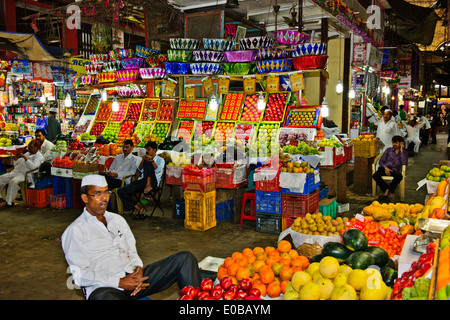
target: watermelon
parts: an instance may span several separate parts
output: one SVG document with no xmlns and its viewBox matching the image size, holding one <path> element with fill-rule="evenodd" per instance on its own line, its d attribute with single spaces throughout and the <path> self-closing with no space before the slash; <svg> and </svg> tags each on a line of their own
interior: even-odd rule
<svg viewBox="0 0 450 320">
<path fill-rule="evenodd" d="M 392 268 L 388 266 L 383 266 L 380 271 L 383 281 L 387 286 L 392 287 L 398 277 L 398 275 L 397 271 Z"/>
<path fill-rule="evenodd" d="M 360 230 L 358 229 L 352 228 L 345 231 L 342 237 L 342 241 L 343 243 L 349 250 L 354 251 L 364 251 L 366 250 L 368 246 L 368 242 L 367 238 L 364 233 Z"/>
<path fill-rule="evenodd" d="M 364 270 L 368 268 L 369 266 L 374 265 L 374 259 L 371 254 L 365 251 L 356 251 L 351 254 L 347 260 L 346 263 L 348 265 L 353 269 L 360 269 Z"/>
<path fill-rule="evenodd" d="M 368 246 L 366 250 L 366 252 L 370 253 L 374 259 L 375 265 L 382 267 L 386 265 L 389 261 L 390 258 L 389 257 L 388 253 L 383 249 L 379 247 L 375 246 Z"/>
<path fill-rule="evenodd" d="M 342 244 L 338 242 L 328 242 L 326 243 L 325 243 L 322 249 L 322 255 L 325 256 L 331 256 L 335 258 L 341 263 L 346 261 L 352 252 L 347 247 Z"/>
<path fill-rule="evenodd" d="M 321 252 L 320 254 L 318 254 L 314 256 L 310 259 L 310 263 L 316 262 L 320 262 L 321 260 L 324 256 Z"/>
</svg>

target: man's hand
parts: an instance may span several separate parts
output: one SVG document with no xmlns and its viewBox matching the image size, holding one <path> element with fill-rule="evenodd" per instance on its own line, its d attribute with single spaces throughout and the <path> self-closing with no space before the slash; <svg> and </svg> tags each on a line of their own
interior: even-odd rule
<svg viewBox="0 0 450 320">
<path fill-rule="evenodd" d="M 153 160 L 153 156 L 152 158 L 151 156 L 146 154 L 146 155 L 143 156 L 143 160 L 147 162 L 152 161 Z"/>
<path fill-rule="evenodd" d="M 144 283 L 144 281 L 148 280 L 148 277 L 143 277 L 143 272 L 142 268 L 138 267 L 137 267 L 133 273 L 129 274 L 119 280 L 119 287 L 126 290 L 131 291 L 132 291 L 131 296 L 133 296 L 144 289 L 149 286 L 149 283 Z"/>
<path fill-rule="evenodd" d="M 405 142 L 400 142 L 400 152 L 403 152 L 405 148 L 404 143 Z"/>
<path fill-rule="evenodd" d="M 385 167 L 385 174 L 388 176 L 392 175 L 391 174 L 391 169 L 390 169 L 387 167 Z"/>
<path fill-rule="evenodd" d="M 107 172 L 107 175 L 113 177 L 118 177 L 118 173 L 112 172 Z"/>
</svg>

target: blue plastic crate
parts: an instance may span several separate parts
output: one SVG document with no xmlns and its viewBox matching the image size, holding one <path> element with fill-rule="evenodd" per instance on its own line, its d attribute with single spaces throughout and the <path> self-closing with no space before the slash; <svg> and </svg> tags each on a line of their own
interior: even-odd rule
<svg viewBox="0 0 450 320">
<path fill-rule="evenodd" d="M 64 177 L 56 176 L 52 176 L 53 184 L 54 194 L 65 194 L 65 193 L 66 187 L 65 189 L 66 184 L 64 179 L 65 179 Z"/>
<path fill-rule="evenodd" d="M 328 186 L 327 186 L 324 188 L 319 190 L 319 201 L 327 197 L 329 190 Z"/>
<path fill-rule="evenodd" d="M 319 183 L 315 183 L 314 174 L 310 173 L 308 173 L 306 179 L 305 184 L 303 190 L 303 192 L 298 192 L 290 191 L 292 190 L 286 188 L 282 188 L 282 193 L 291 194 L 297 194 L 306 195 L 311 193 L 319 189 Z"/>
<path fill-rule="evenodd" d="M 176 218 L 180 218 L 184 219 L 185 217 L 185 200 L 183 199 L 177 199 L 175 203 L 175 208 Z"/>
<path fill-rule="evenodd" d="M 219 222 L 232 219 L 234 215 L 234 203 L 233 199 L 219 203 L 216 203 L 216 221 Z"/>
<path fill-rule="evenodd" d="M 279 234 L 282 230 L 282 216 L 281 214 L 271 213 L 263 213 L 257 212 L 256 217 L 256 231 L 259 232 L 266 233 Z"/>
<path fill-rule="evenodd" d="M 71 178 L 65 177 L 64 180 L 65 185 L 66 203 L 66 208 L 72 208 L 73 206 L 74 199 L 73 182 L 72 183 L 73 178 Z"/>
<path fill-rule="evenodd" d="M 255 190 L 256 198 L 256 212 L 282 214 L 282 192 Z"/>
<path fill-rule="evenodd" d="M 41 189 L 45 188 L 50 187 L 53 185 L 53 181 L 52 176 L 44 176 L 46 177 L 38 178 L 34 181 L 34 188 L 37 189 Z"/>
</svg>

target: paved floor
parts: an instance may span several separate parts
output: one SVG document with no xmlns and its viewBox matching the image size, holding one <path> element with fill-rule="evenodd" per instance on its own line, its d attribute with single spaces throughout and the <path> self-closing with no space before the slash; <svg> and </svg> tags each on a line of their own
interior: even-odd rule
<svg viewBox="0 0 450 320">
<path fill-rule="evenodd" d="M 61 236 L 66 227 L 81 213 L 76 209 L 59 210 L 48 208 L 39 209 L 18 206 L 0 211 L 0 300 L 18 299 L 23 300 L 83 300 L 80 290 L 74 290 L 61 247 Z M 129 213 L 124 215 L 136 237 L 138 251 L 145 265 L 181 250 L 191 250 L 199 261 L 208 256 L 224 257 L 248 247 L 275 245 L 278 235 L 255 232 L 255 223 L 251 221 L 244 221 L 243 225 L 235 224 L 230 221 L 221 222 L 214 228 L 203 232 L 186 230 L 181 219 L 172 218 L 170 210 L 166 207 L 164 216 L 158 210 L 151 220 L 139 221 L 131 219 Z M 405 203 L 423 203 L 426 195 L 426 187 L 416 191 L 418 181 L 424 178 L 427 172 L 442 159 L 447 159 L 446 144 L 446 134 L 440 134 L 438 138 L 438 145 L 423 146 L 418 156 L 410 159 L 407 170 Z M 348 199 L 350 211 L 344 214 L 350 216 L 360 211 L 362 207 L 373 201 L 371 195 L 357 196 L 352 193 L 352 186 L 348 186 Z M 152 297 L 155 300 L 178 298 L 178 289 L 175 284 L 169 289 Z M 165 202 L 170 206 L 170 201 Z"/>
</svg>

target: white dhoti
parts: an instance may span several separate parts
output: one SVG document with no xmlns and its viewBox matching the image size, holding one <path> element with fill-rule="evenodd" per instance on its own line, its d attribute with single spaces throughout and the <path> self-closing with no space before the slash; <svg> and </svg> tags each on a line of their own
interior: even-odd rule
<svg viewBox="0 0 450 320">
<path fill-rule="evenodd" d="M 7 187 L 6 197 L 4 199 L 7 203 L 8 205 L 12 205 L 12 203 L 16 197 L 18 192 L 20 189 L 20 183 L 24 182 L 25 180 L 25 174 L 16 172 L 12 171 L 14 172 L 7 173 L 0 176 L 0 197 L 4 198 L 3 197 L 2 191 L 6 185 Z"/>
<path fill-rule="evenodd" d="M 419 149 L 421 144 L 421 140 L 418 138 L 406 138 L 405 143 L 405 149 L 408 149 L 409 145 L 411 142 L 414 143 L 414 152 L 417 153 L 419 152 Z"/>
</svg>

